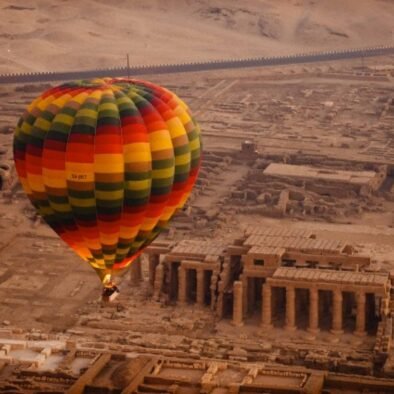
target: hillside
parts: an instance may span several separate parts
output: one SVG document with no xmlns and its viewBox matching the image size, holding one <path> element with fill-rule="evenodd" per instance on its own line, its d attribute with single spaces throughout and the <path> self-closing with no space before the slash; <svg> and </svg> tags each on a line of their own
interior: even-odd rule
<svg viewBox="0 0 394 394">
<path fill-rule="evenodd" d="M 82 69 L 124 65 L 126 52 L 130 54 L 132 64 L 180 62 L 185 61 L 291 53 L 309 50 L 364 46 L 393 42 L 394 2 L 385 0 L 332 0 L 328 1 L 294 0 L 186 0 L 119 0 L 112 2 L 101 0 L 68 1 L 36 0 L 25 2 L 14 0 L 2 0 L 0 4 L 1 23 L 0 28 L 0 73 L 14 72 Z"/>
</svg>

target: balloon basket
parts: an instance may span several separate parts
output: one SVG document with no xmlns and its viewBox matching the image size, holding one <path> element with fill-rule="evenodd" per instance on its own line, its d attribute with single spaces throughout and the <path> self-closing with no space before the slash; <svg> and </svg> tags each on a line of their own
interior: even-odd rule
<svg viewBox="0 0 394 394">
<path fill-rule="evenodd" d="M 110 303 L 114 302 L 117 297 L 118 297 L 118 293 L 115 293 L 110 296 L 104 296 L 104 295 L 101 297 L 101 301 L 106 303 Z"/>
<path fill-rule="evenodd" d="M 112 286 L 114 287 L 104 287 L 102 292 L 101 301 L 107 303 L 112 303 L 117 298 L 119 294 L 119 290 L 117 286 Z"/>
</svg>

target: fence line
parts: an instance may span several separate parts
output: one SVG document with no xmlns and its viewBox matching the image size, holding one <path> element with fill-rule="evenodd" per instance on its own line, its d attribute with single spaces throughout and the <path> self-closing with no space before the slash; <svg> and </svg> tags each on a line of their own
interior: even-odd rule
<svg viewBox="0 0 394 394">
<path fill-rule="evenodd" d="M 331 51 L 303 53 L 294 55 L 290 55 L 270 57 L 258 57 L 252 58 L 206 61 L 208 62 L 194 62 L 175 64 L 146 65 L 131 67 L 119 67 L 90 70 L 55 72 L 38 72 L 7 74 L 0 75 L 0 84 L 62 81 L 80 79 L 87 79 L 97 77 L 117 77 L 126 76 L 128 72 L 133 76 L 159 74 L 166 74 L 186 72 L 193 72 L 214 70 L 272 66 L 318 62 L 323 61 L 330 61 L 379 56 L 388 55 L 394 55 L 394 46 L 378 46 L 370 48 L 351 49 Z"/>
</svg>

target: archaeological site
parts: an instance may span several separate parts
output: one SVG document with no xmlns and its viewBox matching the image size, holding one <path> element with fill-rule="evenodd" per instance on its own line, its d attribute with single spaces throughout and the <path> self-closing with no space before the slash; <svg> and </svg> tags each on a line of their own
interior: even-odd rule
<svg viewBox="0 0 394 394">
<path fill-rule="evenodd" d="M 393 4 L 383 0 L 367 0 L 356 3 L 374 27 L 363 33 L 366 20 L 350 19 L 348 25 L 340 18 L 354 13 L 349 1 L 332 1 L 332 8 L 344 8 L 342 13 L 331 14 L 318 2 L 296 1 L 282 2 L 246 0 L 245 9 L 224 5 L 235 1 L 197 2 L 167 2 L 179 6 L 172 18 L 161 2 L 135 2 L 136 19 L 126 19 L 127 1 L 112 2 L 117 6 L 98 1 L 67 2 L 55 23 L 73 20 L 77 29 L 66 33 L 79 49 L 80 62 L 73 69 L 66 55 L 62 56 L 59 48 L 69 48 L 56 26 L 47 31 L 39 26 L 51 23 L 35 7 L 9 0 L 3 2 L 9 30 L 14 22 L 21 30 L 24 24 L 15 15 L 29 15 L 36 33 L 0 31 L 9 51 L 0 60 L 0 394 L 39 394 L 199 394 L 284 393 L 317 394 L 394 393 L 394 351 L 393 340 L 394 294 L 394 47 L 372 46 L 372 39 L 384 44 L 383 35 L 392 33 Z M 139 64 L 158 64 L 126 70 L 139 72 L 138 78 L 166 87 L 185 101 L 201 127 L 202 151 L 201 169 L 188 201 L 156 239 L 149 244 L 125 272 L 115 278 L 118 293 L 104 300 L 101 284 L 93 270 L 70 249 L 44 221 L 24 194 L 13 160 L 14 127 L 28 105 L 44 91 L 67 80 L 54 71 L 81 70 L 97 73 L 97 68 L 109 67 L 121 51 L 113 38 L 106 40 L 117 17 L 126 24 L 116 34 L 132 41 L 126 26 L 145 31 L 146 40 L 134 44 L 147 53 Z M 174 45 L 183 48 L 183 31 L 201 53 L 193 59 L 193 48 L 182 57 L 170 44 L 168 20 L 180 25 Z M 43 45 L 48 54 L 19 56 L 18 40 L 27 38 L 33 54 Z M 199 35 L 207 29 L 204 48 L 189 29 L 196 17 Z M 79 7 L 98 21 L 94 24 L 72 12 Z M 107 48 L 114 45 L 112 58 L 98 50 L 100 41 Z M 113 67 L 102 70 L 110 77 L 127 69 Z M 222 50 L 217 52 L 208 43 L 216 34 Z M 256 12 L 263 2 L 268 11 L 266 19 Z M 160 61 L 165 44 L 172 48 Z M 97 57 L 83 57 L 92 50 L 91 41 Z M 259 39 L 266 45 L 260 58 Z M 293 31 L 298 40 L 286 40 Z M 45 0 L 46 7 L 59 7 Z M 55 56 L 60 63 L 49 64 Z"/>
</svg>

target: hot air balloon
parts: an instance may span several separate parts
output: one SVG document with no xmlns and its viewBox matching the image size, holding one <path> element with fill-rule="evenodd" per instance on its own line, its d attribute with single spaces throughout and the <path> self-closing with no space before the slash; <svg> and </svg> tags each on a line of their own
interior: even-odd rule
<svg viewBox="0 0 394 394">
<path fill-rule="evenodd" d="M 105 287 L 111 287 L 113 275 L 124 271 L 158 235 L 164 229 L 175 212 L 185 204 L 196 180 L 201 160 L 200 129 L 185 103 L 169 90 L 148 82 L 132 79 L 113 79 L 105 78 L 71 82 L 49 89 L 32 102 L 18 122 L 14 137 L 14 158 L 17 173 L 25 192 L 44 220 L 80 257 L 94 268 Z"/>
</svg>

